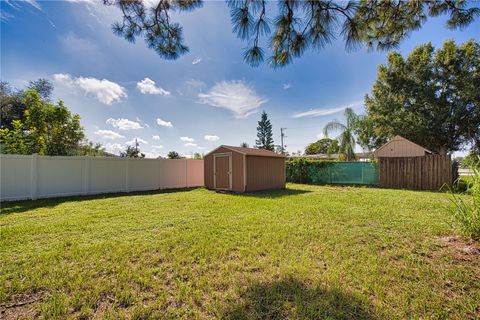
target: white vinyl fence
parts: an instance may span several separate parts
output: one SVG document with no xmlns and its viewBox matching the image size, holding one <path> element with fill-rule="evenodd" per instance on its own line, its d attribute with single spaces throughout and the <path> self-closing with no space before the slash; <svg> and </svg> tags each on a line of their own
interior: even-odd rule
<svg viewBox="0 0 480 320">
<path fill-rule="evenodd" d="M 24 155 L 0 155 L 0 200 L 35 199 L 49 197 L 93 194 L 152 190 L 174 188 L 196 187 L 204 185 L 203 160 L 197 160 L 183 159 L 179 160 L 163 159 L 147 159 L 104 157 L 76 157 Z"/>
</svg>

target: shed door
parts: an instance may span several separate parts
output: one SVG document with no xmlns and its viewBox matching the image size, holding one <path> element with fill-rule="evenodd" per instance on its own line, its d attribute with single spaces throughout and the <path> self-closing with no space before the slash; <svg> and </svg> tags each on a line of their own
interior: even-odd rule
<svg viewBox="0 0 480 320">
<path fill-rule="evenodd" d="M 214 155 L 215 171 L 215 188 L 220 189 L 231 190 L 231 178 L 230 180 L 231 172 L 230 162 L 231 155 Z"/>
</svg>

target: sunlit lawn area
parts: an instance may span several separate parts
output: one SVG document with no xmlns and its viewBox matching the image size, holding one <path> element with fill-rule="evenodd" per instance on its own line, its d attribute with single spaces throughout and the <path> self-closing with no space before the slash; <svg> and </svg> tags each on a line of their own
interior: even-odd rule
<svg viewBox="0 0 480 320">
<path fill-rule="evenodd" d="M 292 184 L 285 190 L 243 195 L 220 194 L 203 189 L 56 199 L 2 203 L 0 250 L 0 318 L 126 318 L 145 319 L 149 318 L 322 319 L 473 319 L 480 317 L 480 254 L 461 251 L 440 238 L 457 234 L 445 209 L 449 196 L 443 193 L 421 192 L 355 187 L 308 186 Z"/>
</svg>

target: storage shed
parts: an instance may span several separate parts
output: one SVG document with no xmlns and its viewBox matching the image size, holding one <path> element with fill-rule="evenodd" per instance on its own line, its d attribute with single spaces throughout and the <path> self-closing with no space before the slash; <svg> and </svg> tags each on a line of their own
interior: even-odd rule
<svg viewBox="0 0 480 320">
<path fill-rule="evenodd" d="M 376 150 L 374 153 L 375 158 L 390 157 L 415 157 L 424 156 L 432 153 L 431 151 L 407 139 L 397 135 L 388 142 Z"/>
<path fill-rule="evenodd" d="M 205 186 L 210 189 L 227 190 L 238 192 L 246 192 L 273 189 L 278 189 L 285 188 L 286 173 L 285 172 L 285 156 L 267 150 L 250 148 L 228 146 L 222 145 L 204 156 L 204 175 Z"/>
</svg>

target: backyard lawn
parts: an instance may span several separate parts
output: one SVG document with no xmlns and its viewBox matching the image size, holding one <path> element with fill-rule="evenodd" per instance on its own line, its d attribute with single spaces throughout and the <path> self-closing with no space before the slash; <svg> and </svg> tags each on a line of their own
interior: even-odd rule
<svg viewBox="0 0 480 320">
<path fill-rule="evenodd" d="M 469 244 L 458 238 L 445 209 L 448 204 L 448 195 L 443 193 L 387 190 L 373 188 L 313 186 L 290 184 L 286 190 L 239 195 L 221 194 L 202 189 L 69 198 L 3 203 L 0 216 L 0 318 L 106 318 L 271 319 L 480 319 L 480 255 L 476 248 L 479 244 Z"/>
</svg>

